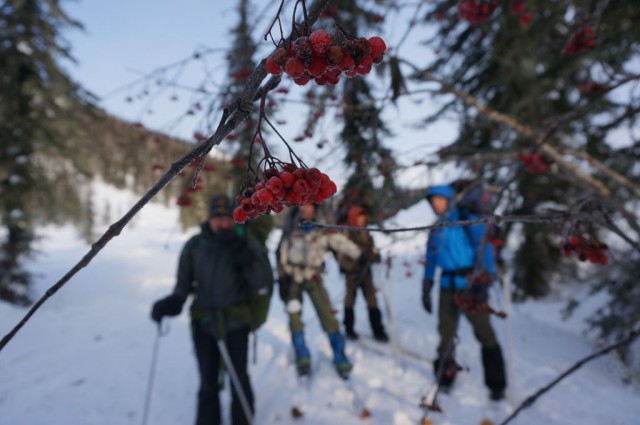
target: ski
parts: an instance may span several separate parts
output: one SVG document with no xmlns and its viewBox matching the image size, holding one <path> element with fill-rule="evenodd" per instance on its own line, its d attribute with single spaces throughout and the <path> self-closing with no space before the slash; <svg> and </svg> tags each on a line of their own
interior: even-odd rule
<svg viewBox="0 0 640 425">
<path fill-rule="evenodd" d="M 304 375 L 297 375 L 297 390 L 293 397 L 293 404 L 290 410 L 290 413 L 293 419 L 301 419 L 304 415 L 304 410 L 308 403 L 310 397 L 311 381 L 311 373 Z"/>
<path fill-rule="evenodd" d="M 355 411 L 358 415 L 360 419 L 369 419 L 372 415 L 370 411 L 367 407 L 363 399 L 358 392 L 355 387 L 353 382 L 349 376 L 344 374 L 338 373 L 338 375 L 345 385 L 345 387 L 350 394 L 352 399 L 352 404 Z"/>
<path fill-rule="evenodd" d="M 393 352 L 394 348 L 389 341 L 389 343 L 385 343 L 379 342 L 368 336 L 360 335 L 357 340 L 350 340 L 349 342 L 354 344 L 381 356 L 389 357 L 393 357 Z M 432 366 L 433 362 L 432 360 L 408 348 L 400 346 L 396 347 L 398 353 L 417 362 L 424 363 Z"/>
</svg>

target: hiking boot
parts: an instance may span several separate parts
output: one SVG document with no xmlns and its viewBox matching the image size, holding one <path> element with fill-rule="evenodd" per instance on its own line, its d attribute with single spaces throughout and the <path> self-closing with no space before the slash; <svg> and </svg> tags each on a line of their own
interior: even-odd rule
<svg viewBox="0 0 640 425">
<path fill-rule="evenodd" d="M 310 360 L 311 359 L 307 358 L 296 362 L 296 369 L 298 376 L 302 377 L 303 376 L 310 376 L 311 374 L 311 367 Z"/>
<path fill-rule="evenodd" d="M 495 389 L 497 390 L 491 390 L 489 396 L 490 400 L 495 401 L 500 401 L 504 399 L 505 397 L 504 390 L 500 389 Z"/>
<path fill-rule="evenodd" d="M 344 378 L 348 377 L 348 375 L 351 370 L 353 366 L 349 360 L 344 352 L 345 346 L 345 342 L 344 338 L 341 333 L 337 332 L 328 334 L 329 339 L 334 355 L 333 362 L 339 375 Z"/>
<path fill-rule="evenodd" d="M 308 370 L 307 375 L 310 370 L 310 354 L 305 342 L 304 335 L 304 331 L 300 331 L 292 335 L 292 341 L 294 349 L 295 355 L 296 366 L 299 375 L 302 375 L 301 371 Z"/>
<path fill-rule="evenodd" d="M 369 316 L 371 327 L 374 337 L 376 341 L 385 343 L 389 341 L 389 338 L 382 323 L 382 318 L 380 310 L 377 307 L 369 309 Z"/>
<path fill-rule="evenodd" d="M 345 334 L 346 332 L 346 337 L 350 340 L 355 341 L 359 339 L 359 335 L 352 329 L 346 329 Z"/>
</svg>

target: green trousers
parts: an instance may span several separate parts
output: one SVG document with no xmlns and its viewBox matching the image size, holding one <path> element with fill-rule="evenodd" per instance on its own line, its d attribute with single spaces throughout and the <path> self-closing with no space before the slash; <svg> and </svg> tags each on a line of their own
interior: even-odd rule
<svg viewBox="0 0 640 425">
<path fill-rule="evenodd" d="M 460 316 L 460 309 L 455 303 L 454 299 L 456 290 L 440 288 L 440 293 L 438 317 L 438 329 L 440 337 L 440 343 L 437 350 L 438 358 L 454 357 L 454 339 L 456 335 Z M 473 314 L 465 314 L 471 325 L 476 338 L 480 343 L 482 347 L 488 349 L 497 347 L 498 343 L 490 321 L 490 317 L 489 313 L 477 313 Z"/>
<path fill-rule="evenodd" d="M 344 308 L 353 308 L 355 303 L 358 288 L 361 289 L 366 301 L 368 308 L 371 309 L 377 308 L 377 301 L 371 271 L 371 267 L 367 267 L 367 269 L 348 273 L 345 274 L 346 287 L 346 291 L 344 303 Z"/>
<path fill-rule="evenodd" d="M 307 293 L 313 304 L 323 329 L 326 333 L 335 333 L 339 331 L 339 325 L 333 314 L 333 310 L 329 296 L 323 284 L 322 280 L 308 280 L 299 284 L 294 282 L 290 287 L 288 301 L 296 299 L 302 303 L 303 295 L 303 291 Z M 289 313 L 289 322 L 291 333 L 294 334 L 303 330 L 304 326 L 302 319 L 302 311 L 295 313 Z"/>
</svg>

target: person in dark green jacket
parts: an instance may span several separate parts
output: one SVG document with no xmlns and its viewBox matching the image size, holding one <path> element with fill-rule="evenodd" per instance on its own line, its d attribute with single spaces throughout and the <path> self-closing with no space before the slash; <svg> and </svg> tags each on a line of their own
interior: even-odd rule
<svg viewBox="0 0 640 425">
<path fill-rule="evenodd" d="M 248 337 L 252 324 L 251 311 L 248 307 L 250 287 L 260 291 L 270 291 L 273 275 L 266 253 L 257 241 L 245 235 L 243 226 L 235 225 L 232 217 L 233 205 L 231 199 L 223 194 L 212 197 L 209 220 L 201 225 L 201 233 L 191 238 L 184 247 L 180 256 L 176 285 L 172 294 L 154 303 L 151 314 L 153 321 L 160 322 L 164 316 L 174 316 L 179 315 L 187 298 L 193 296 L 191 308 L 192 326 L 192 335 L 199 367 L 200 377 L 196 425 L 222 424 L 219 397 L 219 373 L 223 367 L 218 344 L 223 341 L 230 356 L 233 368 L 238 377 L 243 395 L 239 394 L 232 382 L 232 395 L 231 416 L 233 425 L 249 424 L 253 411 L 253 394 L 247 369 L 248 351 Z M 245 411 L 248 403 L 251 413 Z M 242 407 L 244 396 L 246 408 Z"/>
</svg>

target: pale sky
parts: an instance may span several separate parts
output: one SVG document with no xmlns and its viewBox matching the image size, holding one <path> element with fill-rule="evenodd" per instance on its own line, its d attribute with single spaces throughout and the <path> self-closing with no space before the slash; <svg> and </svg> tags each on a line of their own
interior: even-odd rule
<svg viewBox="0 0 640 425">
<path fill-rule="evenodd" d="M 135 98 L 145 87 L 138 84 L 133 90 L 113 91 L 138 79 L 142 74 L 181 60 L 204 48 L 227 49 L 230 42 L 229 30 L 237 23 L 236 0 L 132 0 L 121 2 L 84 0 L 62 2 L 68 15 L 84 24 L 85 31 L 70 31 L 65 35 L 72 45 L 72 53 L 79 64 L 66 66 L 71 76 L 85 88 L 102 99 L 98 104 L 113 114 L 128 120 L 142 122 L 147 127 L 189 139 L 198 128 L 199 119 L 190 117 L 180 121 L 179 125 L 170 125 L 189 108 L 191 95 L 172 90 L 160 92 L 146 107 L 144 101 L 126 102 L 128 96 Z M 428 99 L 419 104 L 406 97 L 400 100 L 398 108 L 388 107 L 385 115 L 396 136 L 386 142 L 387 146 L 400 152 L 400 162 L 407 165 L 436 151 L 439 146 L 451 140 L 455 131 L 455 123 L 440 121 L 425 131 L 417 131 L 411 128 L 411 123 L 434 107 Z M 325 170 L 343 173 L 339 148 L 318 150 L 314 140 L 299 146 L 308 165 L 321 167 Z M 274 16 L 279 1 L 255 1 L 261 6 L 254 8 L 252 19 L 257 22 L 254 33 L 256 38 L 263 35 Z M 391 48 L 401 39 L 406 28 L 406 20 L 396 15 L 388 17 L 381 34 L 361 34 L 365 36 L 382 35 Z M 285 112 L 286 120 L 300 125 L 287 124 L 281 131 L 289 141 L 300 133 L 300 126 L 307 115 L 294 109 Z M 403 179 L 421 186 L 434 182 L 432 175 L 420 168 L 408 171 Z M 198 84 L 202 75 L 195 65 L 182 70 L 179 80 L 182 84 L 193 86 Z M 209 67 L 224 70 L 224 51 L 206 56 Z M 402 46 L 403 54 L 427 36 L 418 30 L 412 34 Z M 291 90 L 290 97 L 295 98 L 303 95 L 307 90 L 286 81 L 282 84 Z M 325 136 L 335 139 L 335 130 L 342 124 L 325 123 Z M 270 54 L 272 45 L 261 38 L 261 57 Z M 384 89 L 383 82 L 369 74 L 370 84 Z M 443 177 L 434 177 L 438 181 L 451 178 L 451 171 Z M 152 94 L 159 89 L 152 84 L 148 89 Z M 179 97 L 178 101 L 169 101 L 172 95 Z"/>
</svg>

